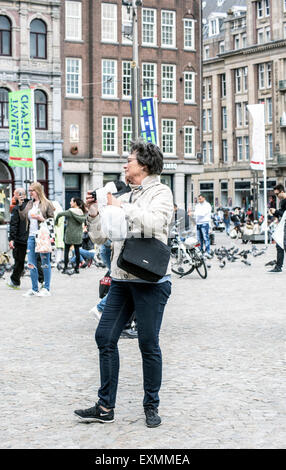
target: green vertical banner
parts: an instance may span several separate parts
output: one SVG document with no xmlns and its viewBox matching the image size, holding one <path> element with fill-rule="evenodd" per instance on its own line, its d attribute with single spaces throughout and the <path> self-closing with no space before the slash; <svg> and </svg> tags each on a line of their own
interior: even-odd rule
<svg viewBox="0 0 286 470">
<path fill-rule="evenodd" d="M 35 159 L 35 140 L 34 117 L 34 90 L 30 89 L 26 89 L 9 93 L 9 165 L 15 167 L 33 167 Z"/>
</svg>

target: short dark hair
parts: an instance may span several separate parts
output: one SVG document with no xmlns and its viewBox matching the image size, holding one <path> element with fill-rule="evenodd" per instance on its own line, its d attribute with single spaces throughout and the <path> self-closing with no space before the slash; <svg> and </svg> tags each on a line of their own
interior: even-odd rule
<svg viewBox="0 0 286 470">
<path fill-rule="evenodd" d="M 139 138 L 132 142 L 131 141 L 131 145 L 130 149 L 131 153 L 135 152 L 137 160 L 139 164 L 148 168 L 148 174 L 154 174 L 161 175 L 163 168 L 163 155 L 159 147 L 154 144 L 149 142 L 145 142 L 142 138 Z"/>
<path fill-rule="evenodd" d="M 281 184 L 276 185 L 273 189 L 274 190 L 276 190 L 280 192 L 285 192 L 284 186 Z"/>
</svg>

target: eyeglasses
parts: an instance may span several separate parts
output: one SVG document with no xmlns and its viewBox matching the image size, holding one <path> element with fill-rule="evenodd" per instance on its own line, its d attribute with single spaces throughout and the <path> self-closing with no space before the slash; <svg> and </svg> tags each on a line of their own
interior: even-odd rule
<svg viewBox="0 0 286 470">
<path fill-rule="evenodd" d="M 127 164 L 134 162 L 132 161 L 137 161 L 137 159 L 135 158 L 130 157 L 128 158 L 127 159 Z"/>
</svg>

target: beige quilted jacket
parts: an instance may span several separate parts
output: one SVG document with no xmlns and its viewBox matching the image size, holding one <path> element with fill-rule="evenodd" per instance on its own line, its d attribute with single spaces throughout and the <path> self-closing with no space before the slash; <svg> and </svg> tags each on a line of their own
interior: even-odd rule
<svg viewBox="0 0 286 470">
<path fill-rule="evenodd" d="M 167 244 L 169 228 L 172 219 L 173 211 L 173 196 L 169 187 L 161 183 L 159 175 L 150 175 L 143 180 L 141 186 L 130 185 L 133 192 L 126 193 L 119 197 L 128 222 L 128 228 L 130 232 L 135 234 L 144 232 L 144 236 L 153 236 L 159 240 Z M 117 261 L 119 255 L 124 241 L 113 241 L 113 253 L 111 263 L 111 276 L 115 279 L 136 279 L 136 277 L 118 268 Z M 97 244 L 102 244 L 106 241 L 106 237 L 101 229 L 101 224 L 100 215 L 94 218 L 88 217 L 89 231 L 89 235 L 93 242 Z M 166 274 L 171 274 L 170 263 Z M 132 203 L 128 202 L 132 193 Z"/>
</svg>

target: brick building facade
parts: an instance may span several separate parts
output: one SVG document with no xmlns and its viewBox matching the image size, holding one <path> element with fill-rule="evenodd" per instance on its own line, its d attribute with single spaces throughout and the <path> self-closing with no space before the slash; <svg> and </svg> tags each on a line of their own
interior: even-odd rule
<svg viewBox="0 0 286 470">
<path fill-rule="evenodd" d="M 84 196 L 87 189 L 99 187 L 109 180 L 117 178 L 123 179 L 123 165 L 128 154 L 128 145 L 132 131 L 130 106 L 131 88 L 132 38 L 122 35 L 122 24 L 129 26 L 132 20 L 127 6 L 122 5 L 122 1 L 109 0 L 101 1 L 84 0 L 62 2 L 62 76 L 64 86 L 62 90 L 63 156 L 63 165 L 66 205 L 72 195 Z M 180 207 L 186 207 L 190 201 L 192 176 L 202 171 L 200 156 L 202 144 L 201 135 L 201 21 L 201 0 L 157 0 L 144 0 L 143 6 L 138 7 L 139 62 L 140 68 L 140 97 L 156 97 L 158 102 L 158 119 L 159 143 L 163 151 L 165 163 L 162 180 L 172 188 L 175 200 Z"/>
</svg>

